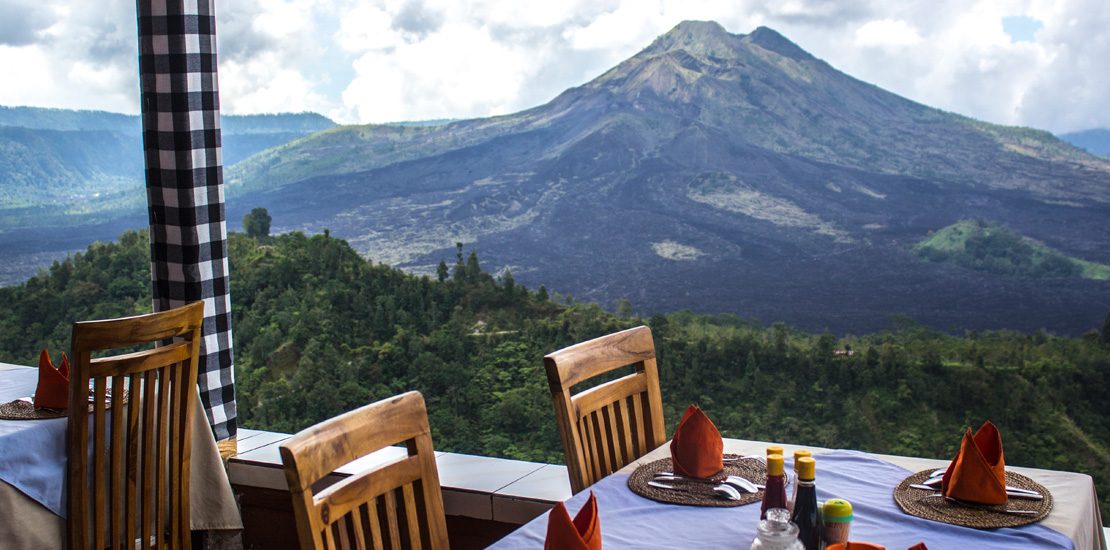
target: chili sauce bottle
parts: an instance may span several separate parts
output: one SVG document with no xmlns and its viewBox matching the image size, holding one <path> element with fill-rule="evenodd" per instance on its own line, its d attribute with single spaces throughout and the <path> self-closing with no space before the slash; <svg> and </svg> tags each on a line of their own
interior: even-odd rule
<svg viewBox="0 0 1110 550">
<path fill-rule="evenodd" d="M 760 519 L 766 519 L 767 510 L 775 508 L 785 509 L 786 505 L 786 495 L 784 475 L 784 460 L 782 454 L 772 454 L 767 457 L 767 476 L 761 508 L 761 512 Z"/>
</svg>

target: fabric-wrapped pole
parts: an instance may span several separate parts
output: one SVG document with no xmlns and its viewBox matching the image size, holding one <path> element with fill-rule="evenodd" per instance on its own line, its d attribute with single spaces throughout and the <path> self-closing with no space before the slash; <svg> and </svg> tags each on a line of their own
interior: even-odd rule
<svg viewBox="0 0 1110 550">
<path fill-rule="evenodd" d="M 217 441 L 235 437 L 236 420 L 226 228 L 221 151 L 214 2 L 210 0 L 137 0 L 141 103 L 150 229 L 154 311 L 161 311 L 199 300 L 205 301 L 203 335 L 198 381 L 203 405 Z"/>
</svg>

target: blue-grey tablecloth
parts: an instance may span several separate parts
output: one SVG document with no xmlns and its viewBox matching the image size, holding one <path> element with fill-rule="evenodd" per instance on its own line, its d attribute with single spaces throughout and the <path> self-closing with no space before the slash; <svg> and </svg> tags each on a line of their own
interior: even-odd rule
<svg viewBox="0 0 1110 550">
<path fill-rule="evenodd" d="M 818 499 L 845 498 L 853 504 L 855 519 L 851 528 L 852 540 L 880 543 L 891 550 L 905 549 L 919 542 L 925 542 L 930 550 L 961 549 L 1075 548 L 1072 541 L 1061 533 L 1036 524 L 1018 528 L 981 530 L 944 524 L 904 514 L 893 500 L 893 488 L 912 472 L 863 453 L 854 451 L 833 451 L 816 455 Z M 568 500 L 566 506 L 573 517 L 585 502 L 591 490 L 597 495 L 601 530 L 604 548 L 718 548 L 747 549 L 755 537 L 760 507 L 758 503 L 732 508 L 692 507 L 659 503 L 634 494 L 627 487 L 628 474 L 613 474 Z M 495 549 L 542 548 L 547 528 L 547 514 L 543 514 L 491 547 Z"/>
<path fill-rule="evenodd" d="M 58 515 L 65 517 L 66 441 L 65 437 L 67 418 L 37 420 L 0 420 L 0 478 Z M 6 403 L 20 398 L 33 396 L 37 383 L 38 370 L 31 368 L 0 370 L 0 403 Z"/>
</svg>

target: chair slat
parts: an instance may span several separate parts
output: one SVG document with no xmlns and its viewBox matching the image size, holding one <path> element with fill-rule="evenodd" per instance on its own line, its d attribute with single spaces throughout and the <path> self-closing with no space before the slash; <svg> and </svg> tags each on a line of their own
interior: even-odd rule
<svg viewBox="0 0 1110 550">
<path fill-rule="evenodd" d="M 124 544 L 126 516 L 124 515 L 126 492 L 126 480 L 123 475 L 125 471 L 124 458 L 124 422 L 126 414 L 126 407 L 122 405 L 121 397 L 124 393 L 125 376 L 113 376 L 112 381 L 112 407 L 111 414 L 110 477 L 111 488 L 110 495 L 111 506 L 110 519 L 110 544 L 113 549 L 120 549 Z"/>
<path fill-rule="evenodd" d="M 141 384 L 138 376 L 130 376 L 129 380 L 128 423 L 126 440 L 127 450 L 126 468 L 127 472 L 126 507 L 125 515 L 127 526 L 125 541 L 136 541 L 140 506 L 138 502 L 139 460 L 139 447 L 141 434 L 139 425 L 141 400 L 130 396 L 141 396 Z"/>
<path fill-rule="evenodd" d="M 625 459 L 624 447 L 622 447 L 622 428 L 619 422 L 617 412 L 617 403 L 613 403 L 605 407 L 605 416 L 608 426 L 608 442 L 611 448 L 611 453 L 613 460 L 613 471 L 618 469 L 630 460 Z"/>
<path fill-rule="evenodd" d="M 105 463 L 106 418 L 105 407 L 107 378 L 95 378 L 93 396 L 94 402 L 93 476 L 93 513 L 94 517 L 92 538 L 97 549 L 105 547 L 106 519 L 106 502 L 110 493 L 105 480 L 107 467 Z"/>
<path fill-rule="evenodd" d="M 142 546 L 143 550 L 148 550 L 151 546 L 151 540 L 155 533 L 153 513 L 155 507 L 154 496 L 154 467 L 155 457 L 158 452 L 154 429 L 156 424 L 155 411 L 154 371 L 148 370 L 143 372 L 143 415 L 141 423 L 143 427 L 142 444 L 142 485 L 140 511 Z"/>
<path fill-rule="evenodd" d="M 606 477 L 609 473 L 613 473 L 613 465 L 616 461 L 613 457 L 613 438 L 608 426 L 608 419 L 605 415 L 605 409 L 603 408 L 593 412 L 594 421 L 597 425 L 597 447 L 601 449 L 602 463 L 602 478 Z"/>
<path fill-rule="evenodd" d="M 621 461 L 623 465 L 633 461 L 637 456 L 633 447 L 631 434 L 633 421 L 629 416 L 626 400 L 622 398 L 614 403 L 615 422 L 617 427 L 616 441 L 621 448 Z"/>
<path fill-rule="evenodd" d="M 385 494 L 385 505 L 386 521 L 389 544 L 389 548 L 394 549 L 401 549 L 400 530 L 398 524 L 396 500 L 396 496 L 392 490 Z"/>
<path fill-rule="evenodd" d="M 651 450 L 647 448 L 646 441 L 646 432 L 642 421 L 643 417 L 641 405 L 641 400 L 639 395 L 634 395 L 626 398 L 630 405 L 631 422 L 632 430 L 631 430 L 635 445 L 635 451 L 634 455 L 638 457 L 642 456 Z"/>
<path fill-rule="evenodd" d="M 362 505 L 353 510 L 348 518 L 351 527 L 353 542 L 353 547 L 357 550 L 365 550 L 367 546 L 366 531 L 363 529 L 365 524 L 363 514 L 366 506 Z"/>
<path fill-rule="evenodd" d="M 417 512 L 413 485 L 410 483 L 402 486 L 402 494 L 405 511 L 406 526 L 408 533 L 408 547 L 413 550 L 421 550 L 422 546 L 421 540 L 420 523 L 420 519 Z"/>
<path fill-rule="evenodd" d="M 167 530 L 167 507 L 169 496 L 167 489 L 167 483 L 168 455 L 159 451 L 156 455 L 155 468 L 155 510 L 154 519 L 155 531 L 160 534 Z M 155 416 L 157 420 L 156 436 L 157 448 L 168 450 L 169 439 L 168 420 L 169 382 L 168 369 L 158 369 L 157 374 L 157 383 L 158 391 Z"/>
<path fill-rule="evenodd" d="M 366 505 L 366 517 L 369 525 L 369 529 L 374 549 L 379 550 L 383 548 L 382 539 L 383 541 L 380 525 L 379 511 L 377 504 L 378 498 L 371 498 Z"/>
<path fill-rule="evenodd" d="M 171 369 L 168 374 L 171 385 L 171 392 L 169 396 L 168 427 L 170 435 L 168 444 L 169 456 L 174 457 L 181 456 L 182 434 L 183 419 L 181 413 L 184 398 L 183 393 L 180 389 L 186 376 L 180 369 Z M 170 540 L 181 540 L 181 535 L 183 518 L 186 510 L 180 503 L 175 504 L 171 502 L 169 513 L 169 520 Z M 171 460 L 169 464 L 168 481 L 171 487 L 178 487 L 183 479 L 181 474 L 182 462 Z"/>
</svg>

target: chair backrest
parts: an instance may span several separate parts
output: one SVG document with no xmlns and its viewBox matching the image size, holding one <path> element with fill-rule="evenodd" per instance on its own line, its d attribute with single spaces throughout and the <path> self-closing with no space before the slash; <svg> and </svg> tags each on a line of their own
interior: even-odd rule
<svg viewBox="0 0 1110 550">
<path fill-rule="evenodd" d="M 644 325 L 567 347 L 543 357 L 573 492 L 578 492 L 664 443 L 666 439 L 655 351 L 650 329 Z M 573 395 L 570 389 L 580 383 L 618 368 L 632 366 L 635 372 Z"/>
<path fill-rule="evenodd" d="M 133 548 L 137 539 L 145 550 L 154 542 L 159 548 L 190 549 L 189 510 L 189 490 L 192 422 L 197 393 L 196 386 L 204 303 L 198 302 L 163 312 L 127 318 L 74 323 L 72 334 L 72 356 L 67 437 L 68 477 L 67 517 L 69 549 Z M 93 353 L 172 341 L 143 351 L 93 358 Z M 126 393 L 127 403 L 119 403 Z"/>
<path fill-rule="evenodd" d="M 420 393 L 414 391 L 364 406 L 301 431 L 279 447 L 292 500 L 301 549 L 332 549 L 340 547 L 406 549 L 449 548 L 441 491 L 424 399 Z M 318 491 L 312 490 L 315 484 L 341 466 L 385 447 L 403 443 L 407 449 L 406 456 L 352 475 Z"/>
</svg>

